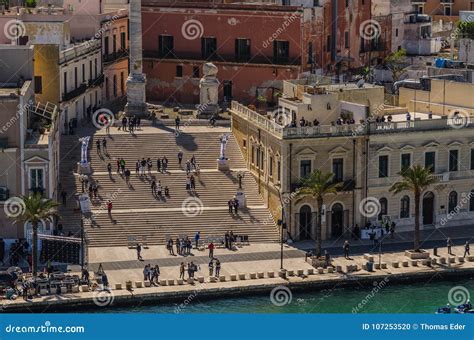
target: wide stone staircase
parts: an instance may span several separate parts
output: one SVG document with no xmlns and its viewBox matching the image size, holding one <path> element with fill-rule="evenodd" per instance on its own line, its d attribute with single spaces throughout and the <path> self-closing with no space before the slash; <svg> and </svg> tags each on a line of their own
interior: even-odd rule
<svg viewBox="0 0 474 340">
<path fill-rule="evenodd" d="M 232 231 L 236 235 L 248 235 L 250 242 L 277 242 L 279 238 L 278 229 L 257 190 L 257 185 L 253 177 L 245 168 L 245 162 L 232 135 L 227 144 L 226 155 L 230 160 L 231 171 L 225 172 L 217 171 L 215 160 L 219 157 L 221 132 L 207 131 L 175 134 L 172 130 L 157 129 L 147 133 L 141 132 L 133 135 L 123 132 L 115 133 L 108 137 L 100 133 L 92 135 L 89 151 L 93 173 L 90 178 L 99 184 L 99 196 L 92 199 L 94 217 L 95 221 L 84 220 L 84 226 L 89 246 L 94 247 L 126 246 L 133 239 L 150 244 L 164 244 L 167 236 L 175 237 L 183 235 L 193 236 L 199 230 L 202 238 L 221 236 L 227 231 Z M 63 185 L 68 193 L 81 192 L 81 184 L 77 174 L 73 175 L 80 152 L 78 136 L 63 136 L 61 154 L 72 154 L 63 161 L 61 171 Z M 194 155 L 201 169 L 200 175 L 196 177 L 196 192 L 186 192 L 186 172 L 178 165 L 177 154 L 180 149 L 184 153 L 183 164 Z M 238 187 L 238 172 L 244 174 L 242 185 L 247 197 L 247 208 L 241 209 L 237 215 L 228 213 L 227 201 L 234 196 Z M 71 231 L 76 234 L 80 229 L 80 214 L 74 207 L 72 203 L 60 211 L 63 216 L 62 223 L 66 232 Z M 153 170 L 142 176 L 135 175 L 135 162 L 143 157 L 153 159 Z M 170 192 L 169 197 L 156 198 L 151 191 L 151 180 L 160 181 L 163 187 L 168 185 Z M 116 158 L 123 158 L 132 174 L 128 185 L 123 176 L 117 173 Z M 169 159 L 168 173 L 156 173 L 156 158 L 165 156 Z M 107 154 L 97 154 L 95 141 L 107 138 Z M 112 200 L 113 208 L 111 216 L 107 214 L 106 200 Z M 114 169 L 110 176 L 107 172 L 107 165 L 110 161 Z"/>
</svg>

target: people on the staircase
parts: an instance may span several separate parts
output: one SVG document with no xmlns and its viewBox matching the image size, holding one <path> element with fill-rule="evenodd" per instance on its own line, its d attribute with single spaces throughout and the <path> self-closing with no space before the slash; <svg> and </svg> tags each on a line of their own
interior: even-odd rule
<svg viewBox="0 0 474 340">
<path fill-rule="evenodd" d="M 154 179 L 151 184 L 151 191 L 153 196 L 157 195 L 156 194 L 156 182 Z"/>
<path fill-rule="evenodd" d="M 127 168 L 125 171 L 124 176 L 125 174 L 125 180 L 127 185 L 130 185 L 130 182 L 129 182 L 131 174 L 130 170 Z"/>
<path fill-rule="evenodd" d="M 140 160 L 137 160 L 135 166 L 135 173 L 138 177 L 139 174 L 140 168 Z"/>
<path fill-rule="evenodd" d="M 101 144 L 100 140 L 96 140 L 96 144 L 97 154 L 100 155 L 101 153 Z"/>
<path fill-rule="evenodd" d="M 67 192 L 64 190 L 62 190 L 61 195 L 62 199 L 62 203 L 65 207 L 66 206 L 67 196 Z"/>
<path fill-rule="evenodd" d="M 235 214 L 238 214 L 239 202 L 235 196 L 233 199 L 233 205 L 235 212 Z"/>
<path fill-rule="evenodd" d="M 107 141 L 105 137 L 102 140 L 102 147 L 104 154 L 107 154 Z"/>
<path fill-rule="evenodd" d="M 107 204 L 108 215 L 111 216 L 112 208 L 112 203 L 110 199 L 109 201 L 108 199 Z"/>
<path fill-rule="evenodd" d="M 124 116 L 122 119 L 122 130 L 125 131 L 127 130 L 127 118 Z M 119 129 L 120 131 L 120 126 Z"/>
<path fill-rule="evenodd" d="M 191 164 L 189 160 L 186 162 L 186 173 L 188 176 L 191 171 Z"/>
<path fill-rule="evenodd" d="M 168 160 L 166 156 L 164 156 L 162 160 L 162 162 L 163 172 L 165 173 L 167 172 L 168 164 Z"/>
<path fill-rule="evenodd" d="M 180 118 L 178 117 L 176 117 L 175 122 L 175 127 L 176 131 L 179 131 L 180 129 Z"/>
<path fill-rule="evenodd" d="M 122 157 L 120 160 L 120 167 L 122 174 L 125 170 L 125 167 L 126 163 L 124 159 Z"/>
<path fill-rule="evenodd" d="M 159 198 L 161 198 L 162 194 L 162 187 L 161 182 L 159 179 L 156 187 L 156 191 Z"/>
<path fill-rule="evenodd" d="M 112 176 L 111 171 L 112 173 L 112 166 L 110 162 L 109 162 L 107 166 L 107 170 L 109 174 L 109 176 Z"/>
<path fill-rule="evenodd" d="M 152 162 L 151 158 L 147 158 L 147 168 L 150 175 L 151 175 L 152 167 Z"/>
<path fill-rule="evenodd" d="M 190 178 L 190 186 L 192 191 L 195 191 L 195 179 L 193 175 L 191 175 Z"/>
</svg>

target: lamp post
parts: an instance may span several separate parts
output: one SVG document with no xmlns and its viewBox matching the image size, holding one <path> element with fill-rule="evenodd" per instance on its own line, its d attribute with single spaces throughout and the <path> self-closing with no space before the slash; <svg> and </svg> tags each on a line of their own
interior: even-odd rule
<svg viewBox="0 0 474 340">
<path fill-rule="evenodd" d="M 281 211 L 282 211 L 281 221 L 279 221 L 281 225 L 280 249 L 280 269 L 282 270 L 284 269 L 283 262 L 283 240 L 284 242 L 283 234 L 286 227 L 285 204 L 284 201 L 288 199 L 288 193 L 284 193 L 280 192 Z"/>
</svg>

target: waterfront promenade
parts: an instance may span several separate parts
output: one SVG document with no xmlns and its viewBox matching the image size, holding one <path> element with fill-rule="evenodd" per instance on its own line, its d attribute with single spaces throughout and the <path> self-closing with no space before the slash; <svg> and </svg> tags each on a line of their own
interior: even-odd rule
<svg viewBox="0 0 474 340">
<path fill-rule="evenodd" d="M 474 256 L 467 257 L 462 261 L 463 246 L 453 247 L 453 255 L 449 256 L 445 248 L 438 250 L 438 256 L 430 256 L 436 260 L 436 264 L 427 265 L 420 262 L 410 262 L 404 254 L 399 252 L 382 254 L 382 268 L 369 272 L 361 268 L 367 261 L 362 255 L 354 256 L 349 259 L 338 257 L 334 258 L 332 263 L 335 269 L 340 267 L 340 272 L 314 268 L 304 261 L 304 253 L 292 248 L 286 248 L 284 265 L 288 275 L 285 279 L 278 277 L 279 259 L 263 259 L 277 251 L 265 244 L 266 251 L 251 251 L 243 249 L 235 261 L 228 261 L 223 263 L 221 279 L 211 279 L 207 274 L 207 268 L 201 265 L 201 270 L 195 275 L 196 281 L 192 284 L 185 282 L 181 285 L 176 281 L 179 275 L 174 263 L 166 263 L 171 258 L 147 259 L 147 249 L 144 253 L 145 261 L 117 261 L 116 265 L 138 268 L 114 269 L 113 262 L 102 263 L 109 278 L 111 289 L 110 293 L 82 292 L 71 294 L 53 295 L 36 298 L 32 301 L 25 301 L 20 298 L 14 301 L 3 301 L 3 311 L 52 311 L 63 308 L 69 309 L 75 306 L 87 308 L 102 308 L 111 304 L 136 306 L 146 303 L 157 303 L 171 301 L 181 304 L 192 294 L 205 298 L 222 297 L 228 295 L 255 294 L 269 293 L 272 288 L 282 285 L 297 289 L 330 289 L 345 287 L 372 287 L 374 283 L 383 280 L 392 284 L 399 282 L 429 282 L 453 276 L 457 277 L 474 275 Z M 156 287 L 137 288 L 137 282 L 144 285 L 140 267 L 132 264 L 136 262 L 143 265 L 149 263 L 153 264 L 162 262 L 160 281 L 164 284 Z M 125 280 L 132 280 L 133 288 L 132 292 L 125 289 Z M 123 289 L 115 289 L 115 283 L 121 283 Z M 227 254 L 222 254 L 218 251 L 215 255 L 223 258 Z M 447 260 L 445 264 L 440 263 L 443 257 Z M 263 278 L 258 278 L 258 273 L 263 273 Z M 375 255 L 374 263 L 378 264 L 378 259 Z M 197 280 L 200 276 L 203 280 L 202 284 Z M 408 266 L 403 266 L 404 261 L 408 261 Z M 197 261 L 202 255 L 195 255 Z M 276 277 L 269 277 L 271 272 Z M 393 263 L 399 263 L 396 268 Z"/>
</svg>

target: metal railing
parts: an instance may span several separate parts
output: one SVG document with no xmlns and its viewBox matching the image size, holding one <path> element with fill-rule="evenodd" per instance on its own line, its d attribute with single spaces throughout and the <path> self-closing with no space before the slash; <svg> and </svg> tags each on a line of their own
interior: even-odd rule
<svg viewBox="0 0 474 340">
<path fill-rule="evenodd" d="M 161 53 L 158 51 L 153 51 L 147 50 L 143 52 L 143 58 L 169 59 L 176 60 L 176 59 L 185 60 L 203 60 L 219 62 L 229 62 L 251 64 L 264 64 L 287 65 L 301 65 L 301 57 L 296 57 L 278 58 L 271 56 L 258 55 L 246 56 L 231 54 L 225 54 L 213 53 L 207 56 L 203 55 L 200 53 L 185 52 L 171 51 Z"/>
</svg>

